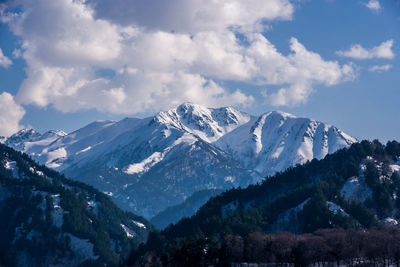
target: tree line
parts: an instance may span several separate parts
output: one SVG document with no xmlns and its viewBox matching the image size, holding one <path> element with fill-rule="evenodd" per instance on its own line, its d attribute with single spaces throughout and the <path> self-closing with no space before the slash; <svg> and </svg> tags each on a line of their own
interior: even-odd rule
<svg viewBox="0 0 400 267">
<path fill-rule="evenodd" d="M 215 237 L 209 238 L 197 238 L 189 237 L 176 241 L 164 248 L 159 253 L 154 250 L 147 251 L 139 257 L 132 256 L 125 266 L 231 266 L 236 263 L 276 264 L 275 266 L 353 266 L 400 266 L 400 230 L 397 226 L 393 228 L 367 230 L 363 229 L 330 229 L 320 230 L 310 233 L 297 235 L 289 232 L 284 232 L 271 234 L 253 233 L 244 237 L 229 234 L 219 238 Z M 153 233 L 151 239 L 161 238 Z"/>
</svg>

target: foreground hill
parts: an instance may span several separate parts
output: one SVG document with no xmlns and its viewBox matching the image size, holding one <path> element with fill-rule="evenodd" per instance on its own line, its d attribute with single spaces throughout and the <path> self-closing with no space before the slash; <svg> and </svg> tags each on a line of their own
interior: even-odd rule
<svg viewBox="0 0 400 267">
<path fill-rule="evenodd" d="M 196 192 L 206 190 L 224 190 L 239 186 L 244 187 L 261 181 L 263 177 L 315 158 L 321 159 L 328 154 L 352 144 L 357 141 L 333 126 L 310 119 L 297 117 L 278 111 L 266 113 L 260 116 L 252 116 L 230 107 L 212 109 L 189 103 L 185 103 L 175 108 L 144 119 L 127 118 L 118 122 L 110 121 L 97 121 L 69 134 L 59 131 L 51 131 L 41 135 L 33 130 L 23 130 L 7 139 L 6 144 L 26 153 L 42 164 L 59 171 L 74 179 L 85 182 L 110 195 L 119 207 L 151 218 L 169 207 L 181 204 Z M 175 216 L 163 213 L 164 219 Z"/>
<path fill-rule="evenodd" d="M 151 252 L 158 258 L 164 250 L 163 259 L 168 261 L 171 255 L 188 245 L 195 251 L 198 246 L 212 246 L 214 241 L 220 246 L 224 236 L 230 236 L 245 237 L 254 232 L 265 233 L 287 231 L 299 234 L 312 232 L 318 229 L 337 228 L 361 228 L 382 227 L 386 225 L 396 226 L 400 217 L 400 204 L 398 196 L 400 195 L 400 144 L 394 141 L 384 146 L 377 141 L 372 142 L 364 141 L 353 145 L 348 149 L 344 149 L 326 157 L 322 160 L 315 160 L 300 166 L 296 166 L 267 179 L 262 184 L 252 185 L 245 189 L 233 189 L 209 200 L 192 218 L 184 219 L 160 232 L 151 234 L 148 243 L 133 254 L 131 263 L 147 253 Z M 215 259 L 218 255 L 210 256 Z"/>
<path fill-rule="evenodd" d="M 71 266 L 90 264 L 97 266 L 104 264 L 115 266 L 128 255 L 129 251 L 140 243 L 146 240 L 151 225 L 143 218 L 121 210 L 105 195 L 92 187 L 79 182 L 68 180 L 58 173 L 36 163 L 26 155 L 0 144 L 0 265 L 11 266 L 48 266 L 52 265 Z"/>
</svg>

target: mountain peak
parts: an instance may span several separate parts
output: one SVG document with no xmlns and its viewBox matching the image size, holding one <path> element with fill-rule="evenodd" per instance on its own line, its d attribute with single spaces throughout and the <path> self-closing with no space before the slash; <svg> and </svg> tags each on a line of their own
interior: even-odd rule
<svg viewBox="0 0 400 267">
<path fill-rule="evenodd" d="M 297 118 L 297 117 L 289 113 L 278 110 L 274 110 L 276 111 L 272 111 L 268 113 L 269 115 L 276 116 L 280 116 L 284 118 Z"/>
<path fill-rule="evenodd" d="M 192 102 L 183 102 L 183 103 L 176 107 L 176 109 L 180 109 L 184 110 L 191 109 L 189 108 L 193 109 L 197 107 L 203 108 L 205 107 L 198 104 L 196 104 Z"/>
<path fill-rule="evenodd" d="M 22 129 L 16 133 L 7 138 L 6 139 L 4 143 L 7 145 L 11 146 L 22 151 L 26 142 L 30 142 L 36 140 L 42 135 L 34 130 L 35 129 L 29 128 L 24 128 L 26 129 Z"/>
<path fill-rule="evenodd" d="M 17 139 L 23 141 L 36 137 L 39 137 L 40 135 L 41 134 L 31 128 L 25 128 L 18 131 L 18 132 L 10 136 L 8 139 Z"/>
<path fill-rule="evenodd" d="M 44 135 L 55 136 L 59 136 L 62 137 L 67 135 L 67 133 L 61 130 L 50 130 L 43 134 Z"/>
<path fill-rule="evenodd" d="M 165 125 L 183 130 L 196 135 L 208 142 L 213 142 L 217 140 L 225 134 L 246 123 L 250 120 L 250 116 L 231 107 L 213 108 L 208 108 L 201 105 L 185 102 L 177 107 L 164 112 L 160 112 L 155 116 L 155 120 L 160 123 Z"/>
</svg>

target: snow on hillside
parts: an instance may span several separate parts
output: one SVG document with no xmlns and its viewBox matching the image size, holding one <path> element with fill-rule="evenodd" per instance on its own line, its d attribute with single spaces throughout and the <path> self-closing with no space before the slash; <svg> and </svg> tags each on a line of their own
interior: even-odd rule
<svg viewBox="0 0 400 267">
<path fill-rule="evenodd" d="M 344 185 L 341 191 L 341 193 L 343 196 L 345 200 L 349 201 L 353 200 L 357 200 L 361 202 L 363 202 L 369 197 L 373 194 L 366 184 L 363 176 L 359 178 L 359 177 L 354 176 L 354 177 L 349 178 Z"/>
<path fill-rule="evenodd" d="M 156 115 L 155 119 L 160 123 L 177 128 L 196 135 L 208 143 L 214 142 L 224 135 L 230 132 L 239 126 L 245 124 L 250 120 L 250 116 L 247 114 L 230 107 L 214 109 L 205 107 L 198 105 L 189 103 L 185 103 L 174 109 L 160 113 Z"/>
<path fill-rule="evenodd" d="M 335 203 L 328 201 L 326 203 L 328 207 L 328 208 L 332 213 L 336 215 L 336 214 L 340 214 L 344 216 L 349 216 L 349 214 L 344 211 L 342 207 L 341 207 Z"/>
<path fill-rule="evenodd" d="M 342 148 L 347 147 L 357 140 L 349 136 L 333 126 L 307 118 L 299 118 L 287 113 L 277 111 L 264 114 L 256 119 L 254 118 L 247 123 L 220 138 L 216 143 L 219 148 L 231 154 L 241 162 L 247 168 L 254 169 L 263 175 L 270 175 L 294 165 L 303 163 L 314 158 L 321 159 L 325 157 L 328 153 L 332 153 Z"/>
<path fill-rule="evenodd" d="M 128 118 L 118 121 L 96 121 L 69 134 L 58 131 L 51 131 L 42 135 L 33 130 L 22 130 L 7 139 L 6 144 L 28 154 L 40 163 L 65 173 L 70 177 L 90 184 L 113 197 L 119 206 L 150 217 L 170 206 L 179 204 L 198 190 L 211 189 L 227 189 L 237 186 L 243 186 L 260 181 L 262 177 L 314 158 L 321 159 L 327 154 L 352 144 L 357 141 L 331 125 L 304 118 L 299 118 L 287 113 L 275 111 L 264 114 L 258 117 L 249 115 L 230 107 L 218 108 L 208 108 L 195 104 L 185 103 L 175 108 L 159 113 L 152 117 L 142 119 Z M 156 200 L 155 196 L 164 201 Z"/>
<path fill-rule="evenodd" d="M 167 153 L 171 151 L 171 149 L 178 145 L 182 143 L 184 143 L 187 145 L 193 145 L 196 141 L 197 139 L 193 136 L 189 134 L 185 133 L 182 137 L 180 137 L 170 146 L 166 148 L 161 152 L 155 152 L 152 154 L 147 158 L 138 163 L 135 163 L 131 164 L 126 168 L 124 172 L 128 174 L 141 174 L 148 171 L 149 170 L 155 165 L 164 159 Z"/>
<path fill-rule="evenodd" d="M 254 117 L 230 107 L 213 109 L 189 103 L 185 103 L 168 111 L 158 113 L 155 117 L 147 119 L 131 119 L 127 118 L 119 122 L 111 121 L 96 121 L 74 132 L 67 134 L 61 131 L 50 131 L 42 135 L 33 130 L 24 129 L 7 139 L 6 144 L 30 155 L 41 163 L 58 170 L 63 170 L 76 163 L 94 158 L 116 147 L 125 145 L 135 140 L 145 139 L 150 136 L 149 140 L 143 140 L 150 143 L 160 139 L 179 139 L 183 133 L 187 133 L 206 142 L 214 145 L 238 159 L 246 168 L 255 169 L 263 175 L 269 175 L 299 163 L 303 163 L 314 158 L 321 159 L 328 154 L 354 143 L 355 139 L 330 125 L 305 118 L 298 118 L 290 114 L 278 111 L 269 112 L 258 117 Z M 133 159 L 129 166 L 125 166 L 125 173 L 130 174 L 140 173 L 147 170 L 162 160 L 170 148 L 165 147 L 150 154 L 144 153 Z M 171 136 L 172 130 L 179 133 Z M 155 131 L 159 136 L 154 136 Z"/>
</svg>

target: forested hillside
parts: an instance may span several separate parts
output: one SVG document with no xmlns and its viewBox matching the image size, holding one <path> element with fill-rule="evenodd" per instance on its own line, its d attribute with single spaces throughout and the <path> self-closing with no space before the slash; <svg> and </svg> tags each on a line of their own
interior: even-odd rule
<svg viewBox="0 0 400 267">
<path fill-rule="evenodd" d="M 121 210 L 105 195 L 92 187 L 79 182 L 69 180 L 57 172 L 37 164 L 26 155 L 0 144 L 0 265 L 11 266 L 38 266 L 61 265 L 75 266 L 80 265 L 90 265 L 97 266 L 105 264 L 109 266 L 117 266 L 128 255 L 130 251 L 147 238 L 148 231 L 152 229 L 151 224 L 141 217 Z"/>
<path fill-rule="evenodd" d="M 327 155 L 323 160 L 314 160 L 303 165 L 294 167 L 266 179 L 258 185 L 252 185 L 245 189 L 232 189 L 208 201 L 192 218 L 184 219 L 160 232 L 156 232 L 151 235 L 146 245 L 142 246 L 131 255 L 130 263 L 134 263 L 144 255 L 152 255 L 152 259 L 172 263 L 176 262 L 172 255 L 178 251 L 189 247 L 188 251 L 196 251 L 196 247 L 206 248 L 211 246 L 215 243 L 220 250 L 223 245 L 225 238 L 229 236 L 245 240 L 253 233 L 270 233 L 288 231 L 297 234 L 310 233 L 320 229 L 340 229 L 381 228 L 387 226 L 395 226 L 400 216 L 400 202 L 397 197 L 400 193 L 399 159 L 400 153 L 400 144 L 394 141 L 389 143 L 385 146 L 377 141 L 370 142 L 364 141 L 352 145 L 349 149 L 343 149 L 331 155 Z M 207 255 L 214 260 L 221 257 L 217 255 Z M 240 247 L 240 242 L 235 244 Z"/>
<path fill-rule="evenodd" d="M 151 219 L 151 223 L 157 228 L 162 229 L 172 223 L 177 223 L 181 218 L 185 218 L 193 216 L 199 208 L 203 205 L 212 197 L 216 196 L 225 191 L 216 189 L 205 190 L 199 191 L 195 193 L 184 201 L 184 202 L 175 206 L 170 207 L 163 211 L 158 214 Z"/>
</svg>

